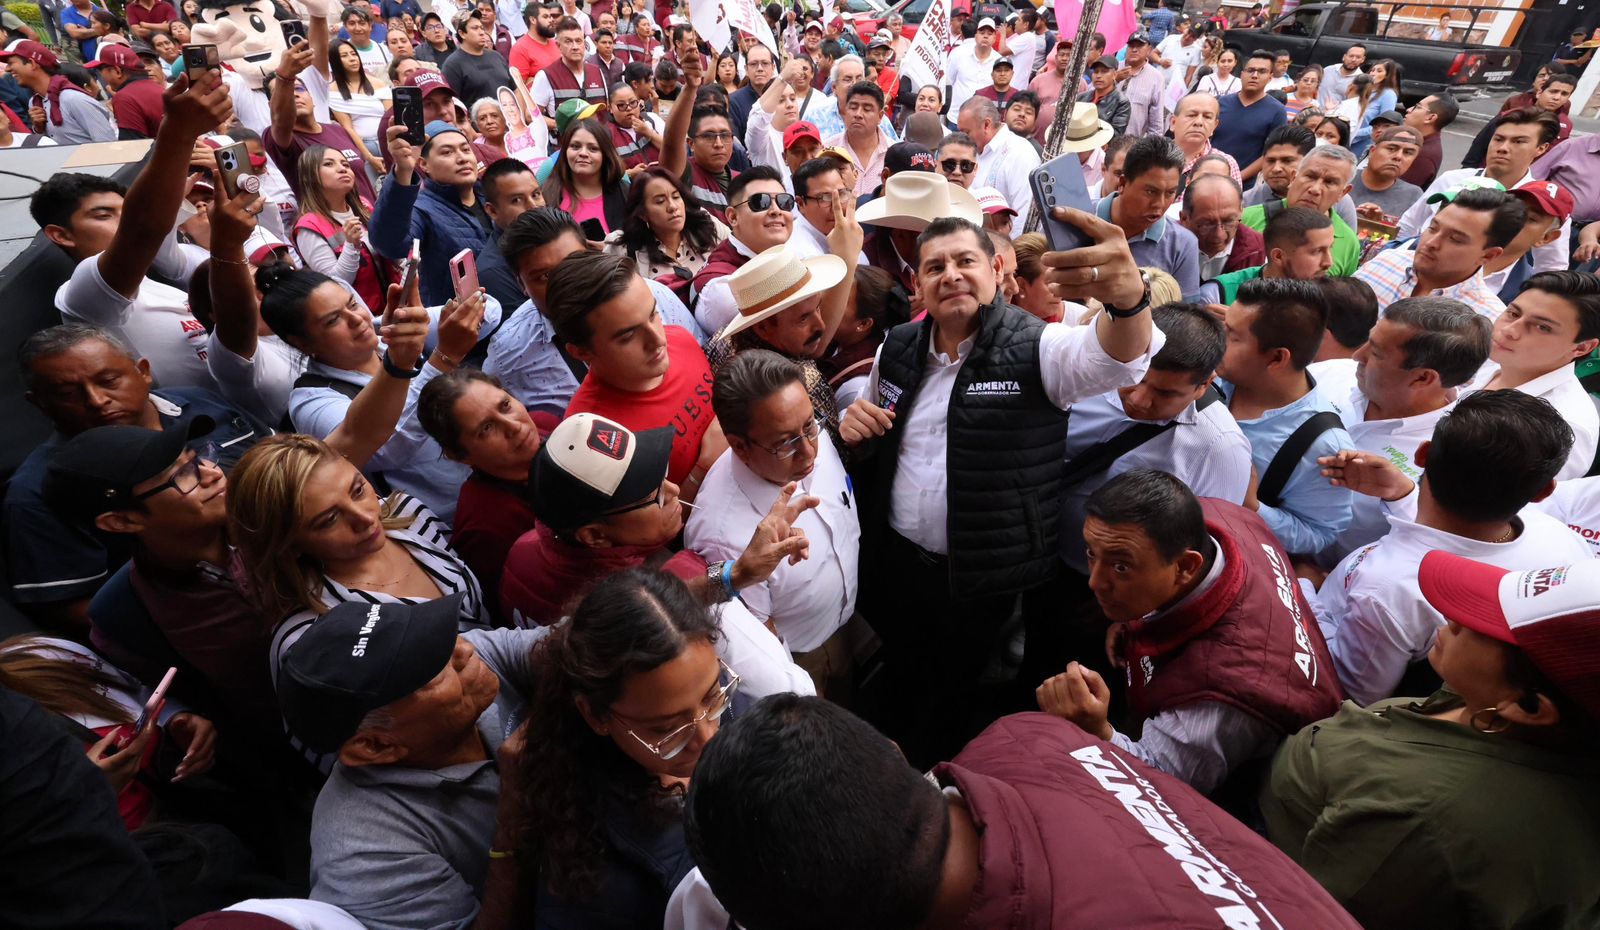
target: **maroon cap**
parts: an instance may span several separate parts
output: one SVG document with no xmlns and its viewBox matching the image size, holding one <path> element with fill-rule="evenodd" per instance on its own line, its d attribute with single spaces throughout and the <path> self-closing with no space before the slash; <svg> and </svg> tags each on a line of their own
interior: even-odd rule
<svg viewBox="0 0 1600 930">
<path fill-rule="evenodd" d="M 19 57 L 26 59 L 50 72 L 54 72 L 59 67 L 59 60 L 47 47 L 37 41 L 29 40 L 24 40 L 16 43 L 6 54 L 6 58 Z"/>
<path fill-rule="evenodd" d="M 406 77 L 401 86 L 406 87 L 415 87 L 423 90 L 425 96 L 437 91 L 442 91 L 454 95 L 454 91 L 446 80 L 440 73 L 427 69 L 418 69 Z"/>
<path fill-rule="evenodd" d="M 143 64 L 138 55 L 130 47 L 118 44 L 101 44 L 97 59 L 86 63 L 85 68 L 97 68 L 105 66 L 117 67 L 126 70 L 135 70 L 143 68 Z"/>
</svg>

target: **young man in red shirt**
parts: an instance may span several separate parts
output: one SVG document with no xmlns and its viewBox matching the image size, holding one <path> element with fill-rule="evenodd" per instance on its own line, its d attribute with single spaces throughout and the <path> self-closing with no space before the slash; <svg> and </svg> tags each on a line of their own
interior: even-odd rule
<svg viewBox="0 0 1600 930">
<path fill-rule="evenodd" d="M 582 252 L 566 257 L 550 275 L 544 312 L 569 355 L 588 366 L 588 372 L 566 410 L 567 417 L 580 412 L 597 413 L 637 432 L 669 425 L 676 431 L 668 473 L 669 480 L 680 487 L 684 498 L 692 501 L 707 470 L 728 446 L 712 408 L 712 371 L 703 351 L 688 331 L 664 324 L 651 290 L 630 259 L 604 253 Z"/>
</svg>

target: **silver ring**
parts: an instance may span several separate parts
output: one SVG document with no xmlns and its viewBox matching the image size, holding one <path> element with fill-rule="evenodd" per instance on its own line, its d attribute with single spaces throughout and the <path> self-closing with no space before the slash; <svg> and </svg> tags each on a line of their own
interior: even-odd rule
<svg viewBox="0 0 1600 930">
<path fill-rule="evenodd" d="M 1091 266 L 1091 283 L 1098 281 L 1098 266 Z"/>
</svg>

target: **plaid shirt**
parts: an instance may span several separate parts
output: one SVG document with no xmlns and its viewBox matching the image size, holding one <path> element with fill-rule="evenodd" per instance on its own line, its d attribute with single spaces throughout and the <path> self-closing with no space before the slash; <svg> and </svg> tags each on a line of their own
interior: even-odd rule
<svg viewBox="0 0 1600 930">
<path fill-rule="evenodd" d="M 1376 295 L 1381 314 L 1392 302 L 1412 296 L 1418 284 L 1414 270 L 1415 250 L 1395 248 L 1380 252 L 1357 270 L 1354 277 L 1367 283 Z M 1486 284 L 1481 268 L 1470 278 L 1453 286 L 1433 290 L 1430 294 L 1417 296 L 1442 296 L 1462 301 L 1492 322 L 1504 311 L 1505 305 L 1496 293 Z"/>
</svg>

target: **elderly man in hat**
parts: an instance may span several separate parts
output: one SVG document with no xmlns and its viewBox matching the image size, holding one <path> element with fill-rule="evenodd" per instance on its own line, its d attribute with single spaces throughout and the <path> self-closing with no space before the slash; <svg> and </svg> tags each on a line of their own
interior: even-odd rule
<svg viewBox="0 0 1600 930">
<path fill-rule="evenodd" d="M 1051 581 L 1057 567 L 1059 484 L 1064 474 L 1065 411 L 1074 402 L 1139 382 L 1164 340 L 1149 321 L 1149 288 L 1117 226 L 1085 212 L 1059 209 L 1056 217 L 1080 227 L 1094 244 L 1046 257 L 1054 281 L 1071 287 L 1075 297 L 1096 296 L 1109 311 L 1088 328 L 1046 323 L 1005 301 L 1000 292 L 1001 261 L 989 236 L 974 219 L 942 215 L 928 223 L 917 240 L 917 292 L 927 316 L 890 330 L 869 378 L 867 393 L 848 408 L 840 424 L 841 439 L 878 459 L 862 533 L 874 563 L 864 572 L 863 609 L 885 640 L 899 705 L 888 708 L 882 721 L 918 764 L 967 739 L 985 721 L 972 718 L 978 680 L 1014 609 L 1017 594 Z M 874 201 L 861 210 L 863 222 L 895 222 Z M 890 179 L 886 201 L 894 200 L 896 181 L 926 177 L 913 171 Z"/>
<path fill-rule="evenodd" d="M 831 387 L 815 363 L 827 350 L 848 305 L 852 289 L 854 258 L 861 253 L 862 235 L 852 197 L 842 188 L 831 192 L 833 227 L 826 240 L 831 253 L 805 258 L 794 242 L 774 246 L 757 255 L 725 279 L 738 313 L 707 345 L 707 356 L 714 372 L 721 372 L 739 353 L 757 348 L 773 351 L 799 364 L 818 416 L 832 435 L 838 433 L 839 415 Z M 837 172 L 827 173 L 837 182 Z"/>
</svg>

